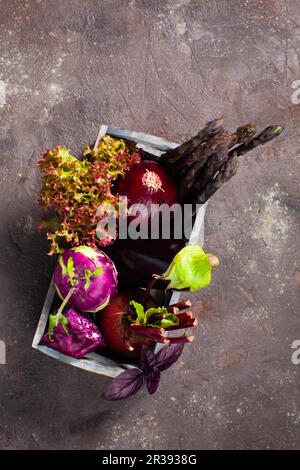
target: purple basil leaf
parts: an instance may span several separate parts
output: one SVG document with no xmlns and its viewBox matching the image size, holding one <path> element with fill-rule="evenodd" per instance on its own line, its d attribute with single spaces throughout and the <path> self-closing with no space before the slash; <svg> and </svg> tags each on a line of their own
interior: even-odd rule
<svg viewBox="0 0 300 470">
<path fill-rule="evenodd" d="M 156 391 L 158 387 L 160 380 L 160 370 L 154 367 L 149 373 L 145 374 L 145 380 L 146 384 L 149 394 L 154 394 Z"/>
<path fill-rule="evenodd" d="M 156 356 L 157 360 L 157 364 L 156 367 L 161 371 L 163 371 L 167 369 L 172 366 L 172 364 L 176 362 L 178 360 L 182 353 L 184 346 L 184 344 L 174 344 L 169 346 L 165 347 L 158 352 Z"/>
<path fill-rule="evenodd" d="M 140 366 L 142 370 L 146 373 L 150 370 L 157 366 L 158 363 L 157 358 L 155 354 L 152 349 L 148 348 L 147 346 L 143 346 L 141 353 L 140 360 Z"/>
<path fill-rule="evenodd" d="M 125 371 L 115 378 L 108 386 L 102 396 L 105 400 L 119 400 L 124 399 L 138 392 L 144 383 L 144 376 L 142 371 L 137 368 L 129 369 Z"/>
</svg>

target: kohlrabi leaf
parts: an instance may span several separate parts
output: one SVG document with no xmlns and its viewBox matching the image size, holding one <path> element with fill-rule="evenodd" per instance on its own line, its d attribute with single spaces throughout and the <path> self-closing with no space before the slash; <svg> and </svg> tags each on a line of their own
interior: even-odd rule
<svg viewBox="0 0 300 470">
<path fill-rule="evenodd" d="M 86 292 L 89 288 L 91 283 L 90 276 L 87 276 L 85 279 L 84 289 Z"/>
<path fill-rule="evenodd" d="M 75 286 L 76 282 L 76 278 L 74 268 L 74 261 L 72 257 L 69 257 L 68 259 L 66 268 L 68 276 L 68 281 L 71 286 Z M 62 257 L 61 258 L 62 260 Z M 61 265 L 62 267 L 62 264 Z"/>
<path fill-rule="evenodd" d="M 50 314 L 49 317 L 48 336 L 51 341 L 53 333 L 53 332 L 57 325 L 56 323 L 57 319 L 57 316 L 54 314 Z M 65 316 L 61 314 L 59 317 L 58 322 L 58 324 L 61 324 L 64 330 L 67 335 L 69 334 L 67 327 L 68 320 Z"/>
<path fill-rule="evenodd" d="M 56 326 L 56 315 L 52 314 L 49 315 L 49 321 L 48 334 L 50 341 L 52 338 L 53 331 Z"/>
<path fill-rule="evenodd" d="M 62 270 L 62 275 L 66 275 L 68 273 L 67 266 L 64 264 L 63 257 L 61 254 L 59 257 L 59 265 L 61 266 Z"/>
<path fill-rule="evenodd" d="M 70 279 L 74 278 L 74 262 L 72 257 L 69 257 L 67 263 L 67 272 Z"/>
<path fill-rule="evenodd" d="M 92 271 L 86 268 L 84 277 L 85 281 L 84 289 L 86 292 L 89 288 L 91 283 L 91 278 L 102 274 L 103 272 L 103 268 L 100 266 L 93 271 Z"/>
<path fill-rule="evenodd" d="M 210 284 L 211 280 L 211 270 L 219 265 L 219 261 L 217 257 L 210 253 L 205 253 L 203 249 L 198 245 L 187 245 L 177 253 L 166 272 L 160 276 L 157 275 L 153 276 L 159 279 L 170 281 L 166 289 L 176 289 L 180 290 L 185 289 L 189 289 L 192 293 Z"/>
<path fill-rule="evenodd" d="M 137 368 L 129 369 L 122 373 L 114 379 L 112 381 L 107 388 L 102 396 L 105 400 L 112 400 L 114 401 L 124 399 L 138 392 L 144 383 L 144 376 L 142 371 Z"/>
<path fill-rule="evenodd" d="M 90 277 L 94 274 L 88 269 L 85 270 L 84 278 L 85 280 L 84 289 L 86 292 L 89 288 L 91 283 Z"/>
<path fill-rule="evenodd" d="M 69 334 L 67 327 L 68 320 L 66 316 L 62 315 L 60 315 L 59 322 L 62 326 L 64 330 L 67 335 Z"/>
<path fill-rule="evenodd" d="M 93 271 L 92 275 L 95 276 L 101 275 L 103 272 L 103 268 L 100 266 L 98 267 Z"/>
</svg>

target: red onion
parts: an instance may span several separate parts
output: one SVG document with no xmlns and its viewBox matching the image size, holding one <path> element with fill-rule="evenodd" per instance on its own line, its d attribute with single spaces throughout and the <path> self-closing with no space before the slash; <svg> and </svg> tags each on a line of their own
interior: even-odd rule
<svg viewBox="0 0 300 470">
<path fill-rule="evenodd" d="M 169 177 L 161 166 L 157 163 L 152 161 L 145 160 L 140 163 L 133 166 L 125 175 L 125 177 L 119 180 L 117 186 L 117 192 L 122 196 L 127 196 L 129 205 L 138 204 L 142 204 L 147 207 L 149 216 L 151 213 L 151 205 L 155 204 L 159 205 L 166 204 L 170 206 L 178 201 L 177 189 L 175 184 Z"/>
</svg>

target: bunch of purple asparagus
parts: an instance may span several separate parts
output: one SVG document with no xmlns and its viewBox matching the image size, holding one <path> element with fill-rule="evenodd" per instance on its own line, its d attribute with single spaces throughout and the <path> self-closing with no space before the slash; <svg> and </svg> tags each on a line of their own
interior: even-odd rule
<svg viewBox="0 0 300 470">
<path fill-rule="evenodd" d="M 239 157 L 247 153 L 260 145 L 263 145 L 275 138 L 282 132 L 283 128 L 279 126 L 269 126 L 260 133 L 256 135 L 256 125 L 248 124 L 238 128 L 235 133 L 229 133 L 223 126 L 224 118 L 222 117 L 207 123 L 203 129 L 193 138 L 177 147 L 168 151 L 161 156 L 160 163 L 173 178 L 179 187 L 180 199 L 181 203 L 203 204 L 227 181 L 236 174 L 239 164 Z"/>
</svg>

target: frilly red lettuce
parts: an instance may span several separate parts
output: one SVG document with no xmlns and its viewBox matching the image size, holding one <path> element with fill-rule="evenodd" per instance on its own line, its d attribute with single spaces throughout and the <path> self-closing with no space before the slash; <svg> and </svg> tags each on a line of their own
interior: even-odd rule
<svg viewBox="0 0 300 470">
<path fill-rule="evenodd" d="M 126 150 L 124 141 L 105 136 L 100 143 L 96 151 L 91 150 L 88 146 L 84 152 L 85 158 L 80 160 L 71 155 L 67 148 L 60 146 L 52 150 L 47 150 L 39 162 L 39 167 L 42 173 L 42 187 L 40 193 L 40 206 L 43 212 L 43 216 L 40 228 L 47 228 L 47 237 L 51 242 L 50 254 L 58 253 L 71 246 L 88 245 L 94 247 L 98 245 L 103 246 L 110 245 L 113 241 L 109 235 L 104 233 L 100 241 L 97 236 L 96 231 L 97 224 L 105 214 L 97 216 L 97 211 L 101 205 L 114 205 L 118 210 L 117 199 L 111 192 L 111 186 L 113 181 L 130 169 L 132 165 L 140 162 L 139 152 Z"/>
</svg>

